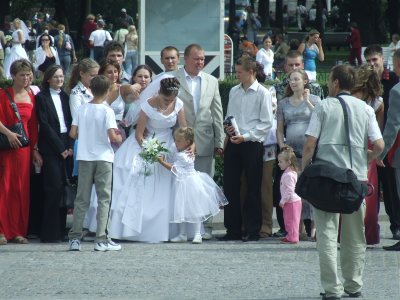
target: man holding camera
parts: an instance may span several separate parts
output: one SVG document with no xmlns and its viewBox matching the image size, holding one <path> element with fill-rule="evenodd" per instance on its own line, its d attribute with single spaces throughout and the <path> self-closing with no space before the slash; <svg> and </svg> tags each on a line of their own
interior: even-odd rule
<svg viewBox="0 0 400 300">
<path fill-rule="evenodd" d="M 229 203 L 224 209 L 224 223 L 228 233 L 219 240 L 226 241 L 233 240 L 256 241 L 260 238 L 261 218 L 261 182 L 263 170 L 263 142 L 268 130 L 272 125 L 273 118 L 272 109 L 272 101 L 270 92 L 256 80 L 257 65 L 255 60 L 249 57 L 241 57 L 235 64 L 236 76 L 240 83 L 230 90 L 227 116 L 234 116 L 236 123 L 231 119 L 224 125 L 227 135 L 225 140 L 224 161 L 224 191 Z M 241 207 L 240 200 L 241 179 L 243 170 L 247 188 L 243 208 Z M 245 231 L 241 231 L 243 222 Z"/>
</svg>

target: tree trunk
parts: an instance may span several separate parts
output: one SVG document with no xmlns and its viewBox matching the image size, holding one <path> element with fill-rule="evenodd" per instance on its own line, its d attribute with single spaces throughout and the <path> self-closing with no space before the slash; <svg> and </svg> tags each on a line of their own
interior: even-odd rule
<svg viewBox="0 0 400 300">
<path fill-rule="evenodd" d="M 271 22 L 269 14 L 270 7 L 269 4 L 269 0 L 259 0 L 258 11 L 258 15 L 260 16 L 262 23 L 265 26 L 263 27 L 269 28 L 271 24 Z"/>
<path fill-rule="evenodd" d="M 275 24 L 276 28 L 280 29 L 281 32 L 283 32 L 283 0 L 276 0 L 276 7 L 275 12 L 276 10 L 275 20 Z"/>
<path fill-rule="evenodd" d="M 399 33 L 400 31 L 400 12 L 399 14 L 400 8 L 400 0 L 388 0 L 388 5 L 386 13 L 386 18 L 388 21 L 390 36 L 391 36 L 395 33 Z"/>
<path fill-rule="evenodd" d="M 235 25 L 235 17 L 236 19 L 235 13 L 235 0 L 230 0 L 229 3 L 229 19 L 228 30 L 228 34 L 232 37 Z"/>
<path fill-rule="evenodd" d="M 323 0 L 315 0 L 317 8 L 316 6 L 317 13 L 316 18 L 315 29 L 317 29 L 321 34 L 322 37 L 324 33 L 323 18 Z"/>
<path fill-rule="evenodd" d="M 66 9 L 65 0 L 56 0 L 54 1 L 55 13 L 54 18 L 60 23 L 65 25 L 66 29 L 66 32 L 69 32 L 69 24 L 68 19 L 66 13 Z"/>
</svg>

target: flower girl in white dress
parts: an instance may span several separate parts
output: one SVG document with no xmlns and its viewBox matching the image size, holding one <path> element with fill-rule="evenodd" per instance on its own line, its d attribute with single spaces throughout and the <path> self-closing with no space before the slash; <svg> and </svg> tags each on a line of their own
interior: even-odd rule
<svg viewBox="0 0 400 300">
<path fill-rule="evenodd" d="M 170 223 L 179 223 L 179 235 L 169 240 L 172 242 L 178 243 L 187 241 L 186 227 L 186 223 L 194 223 L 194 237 L 192 243 L 197 244 L 202 243 L 201 228 L 201 223 L 210 217 L 215 215 L 220 211 L 220 207 L 229 204 L 222 191 L 208 174 L 194 170 L 194 157 L 187 149 L 191 147 L 194 141 L 194 132 L 192 128 L 188 127 L 181 127 L 174 132 L 175 143 L 177 150 L 168 161 L 172 161 L 172 163 L 168 163 L 163 156 L 159 156 L 159 163 L 163 166 L 171 171 L 174 175 L 173 188 L 172 187 L 173 196 Z"/>
</svg>

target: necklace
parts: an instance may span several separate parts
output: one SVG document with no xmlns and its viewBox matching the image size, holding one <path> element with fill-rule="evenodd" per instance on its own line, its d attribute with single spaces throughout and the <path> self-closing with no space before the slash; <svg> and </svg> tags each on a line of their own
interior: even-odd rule
<svg viewBox="0 0 400 300">
<path fill-rule="evenodd" d="M 167 110 L 169 106 L 168 105 L 164 108 L 161 107 L 160 99 L 159 101 L 158 99 L 157 106 L 158 110 L 162 113 L 163 113 Z"/>
</svg>

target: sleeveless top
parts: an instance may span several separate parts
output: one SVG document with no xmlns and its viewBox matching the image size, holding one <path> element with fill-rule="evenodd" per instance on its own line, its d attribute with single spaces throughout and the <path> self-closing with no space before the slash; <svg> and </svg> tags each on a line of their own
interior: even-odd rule
<svg viewBox="0 0 400 300">
<path fill-rule="evenodd" d="M 125 107 L 125 103 L 120 93 L 120 86 L 118 96 L 111 104 L 110 106 L 113 110 L 117 121 L 121 121 L 123 118 L 124 111 Z"/>
<path fill-rule="evenodd" d="M 16 30 L 12 33 L 12 43 L 17 44 L 21 44 L 19 40 L 18 33 L 19 32 L 23 33 L 22 32 L 22 30 L 20 29 Z"/>
<path fill-rule="evenodd" d="M 316 70 L 316 61 L 315 63 L 316 58 L 318 55 L 318 49 L 314 43 L 311 47 L 306 46 L 308 45 L 306 43 L 304 53 L 304 69 L 308 71 L 312 71 L 315 72 Z"/>
</svg>

